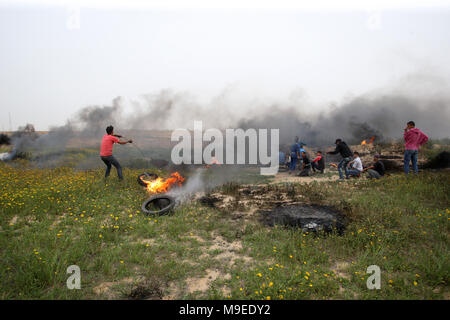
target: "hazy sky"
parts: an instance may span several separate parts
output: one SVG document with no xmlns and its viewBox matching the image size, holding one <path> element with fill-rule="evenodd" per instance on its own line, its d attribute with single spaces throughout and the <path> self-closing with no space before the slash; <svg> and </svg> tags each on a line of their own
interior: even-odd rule
<svg viewBox="0 0 450 320">
<path fill-rule="evenodd" d="M 434 5 L 404 8 L 377 7 L 367 11 L 361 8 L 338 10 L 330 6 L 326 9 L 303 7 L 291 7 L 263 9 L 239 8 L 182 9 L 179 5 L 164 9 L 153 6 L 141 6 L 139 1 L 132 1 L 133 5 L 106 6 L 103 2 L 92 1 L 98 5 L 64 6 L 53 5 L 53 1 L 37 1 L 32 5 L 27 1 L 0 1 L 0 130 L 9 130 L 8 112 L 11 114 L 13 129 L 30 122 L 40 130 L 46 130 L 51 125 L 61 125 L 80 108 L 96 104 L 110 104 L 112 99 L 118 96 L 131 98 L 166 88 L 190 92 L 201 100 L 220 94 L 226 88 L 233 88 L 241 94 L 282 99 L 300 90 L 306 94 L 312 105 L 321 106 L 352 94 L 360 94 L 396 81 L 409 73 L 438 71 L 443 76 L 450 75 L 450 7 L 440 0 Z"/>
</svg>

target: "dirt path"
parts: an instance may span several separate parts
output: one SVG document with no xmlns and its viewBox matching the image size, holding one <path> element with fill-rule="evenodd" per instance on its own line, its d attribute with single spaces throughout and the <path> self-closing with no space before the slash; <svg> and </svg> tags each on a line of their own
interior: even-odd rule
<svg viewBox="0 0 450 320">
<path fill-rule="evenodd" d="M 314 181 L 333 181 L 338 179 L 338 175 L 328 176 L 329 175 L 324 176 L 320 174 L 318 174 L 308 177 L 300 177 L 296 175 L 289 175 L 288 172 L 279 172 L 277 175 L 272 178 L 270 184 L 283 183 L 308 183 Z M 297 170 L 296 173 L 298 174 Z"/>
</svg>

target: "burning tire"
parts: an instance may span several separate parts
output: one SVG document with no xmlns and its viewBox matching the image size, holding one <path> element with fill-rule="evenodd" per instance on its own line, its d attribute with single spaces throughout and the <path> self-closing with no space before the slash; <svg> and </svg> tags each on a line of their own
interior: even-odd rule
<svg viewBox="0 0 450 320">
<path fill-rule="evenodd" d="M 146 214 L 159 215 L 163 215 L 167 214 L 174 208 L 175 204 L 175 199 L 169 195 L 159 194 L 160 195 L 155 195 L 150 198 L 143 203 L 142 207 L 142 211 L 146 213 Z"/>
<path fill-rule="evenodd" d="M 145 182 L 145 181 L 149 181 L 154 180 L 158 178 L 158 175 L 154 173 L 150 173 L 146 172 L 141 174 L 140 174 L 137 179 L 138 183 L 142 186 L 146 186 L 147 185 Z"/>
</svg>

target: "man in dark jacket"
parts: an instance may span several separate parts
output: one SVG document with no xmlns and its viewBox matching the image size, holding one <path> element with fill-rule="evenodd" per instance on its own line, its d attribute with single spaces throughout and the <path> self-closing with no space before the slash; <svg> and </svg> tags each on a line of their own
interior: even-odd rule
<svg viewBox="0 0 450 320">
<path fill-rule="evenodd" d="M 342 156 L 342 160 L 339 163 L 337 167 L 338 168 L 339 176 L 341 180 L 344 180 L 344 175 L 342 171 L 343 167 L 345 171 L 347 174 L 347 165 L 352 159 L 352 153 L 350 149 L 346 143 L 340 139 L 337 139 L 335 143 L 337 148 L 333 151 L 329 152 L 326 153 L 329 154 L 338 154 L 338 153 Z"/>
<path fill-rule="evenodd" d="M 296 168 L 298 159 L 299 160 L 301 160 L 301 151 L 304 150 L 301 146 L 306 145 L 303 142 L 299 141 L 299 137 L 297 135 L 295 138 L 295 142 L 290 148 L 290 157 L 289 174 L 291 174 Z"/>
</svg>

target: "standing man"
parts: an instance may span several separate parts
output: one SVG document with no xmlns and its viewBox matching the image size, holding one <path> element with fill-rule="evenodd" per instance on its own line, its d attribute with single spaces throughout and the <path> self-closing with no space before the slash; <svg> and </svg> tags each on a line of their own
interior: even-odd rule
<svg viewBox="0 0 450 320">
<path fill-rule="evenodd" d="M 111 125 L 106 128 L 106 133 L 103 137 L 101 145 L 100 157 L 107 167 L 105 175 L 105 179 L 110 175 L 111 165 L 114 165 L 117 171 L 118 177 L 121 182 L 123 180 L 122 169 L 119 163 L 112 154 L 113 144 L 116 143 L 121 144 L 132 143 L 132 139 L 125 142 L 119 140 L 119 136 L 114 134 L 114 129 Z"/>
<path fill-rule="evenodd" d="M 405 174 L 408 174 L 410 169 L 410 162 L 412 162 L 413 169 L 415 174 L 419 173 L 418 172 L 418 167 L 417 163 L 419 147 L 424 144 L 428 141 L 428 136 L 423 133 L 419 128 L 415 128 L 415 124 L 413 121 L 409 121 L 404 131 L 405 150 L 404 159 L 404 168 Z"/>
<path fill-rule="evenodd" d="M 290 157 L 289 174 L 290 174 L 296 169 L 297 163 L 297 162 L 300 157 L 299 151 L 300 147 L 299 142 L 298 144 L 299 138 L 297 137 L 295 138 L 295 142 L 290 148 Z"/>
<path fill-rule="evenodd" d="M 339 153 L 342 157 L 342 159 L 339 163 L 337 167 L 338 169 L 340 180 L 344 180 L 344 176 L 342 170 L 343 167 L 346 173 L 347 169 L 347 165 L 352 159 L 352 153 L 350 149 L 346 143 L 340 139 L 335 140 L 336 147 L 335 151 L 327 152 L 327 154 L 335 154 Z"/>
</svg>

